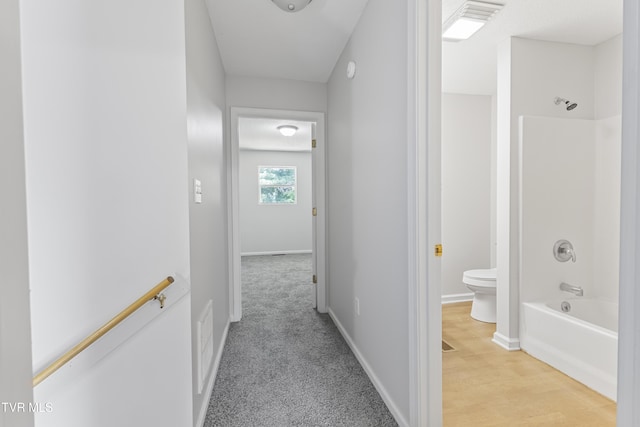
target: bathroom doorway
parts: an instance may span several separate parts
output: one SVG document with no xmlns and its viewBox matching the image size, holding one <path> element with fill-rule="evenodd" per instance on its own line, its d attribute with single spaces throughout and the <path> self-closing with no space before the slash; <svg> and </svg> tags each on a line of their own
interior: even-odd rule
<svg viewBox="0 0 640 427">
<path fill-rule="evenodd" d="M 470 240 L 480 243 L 484 248 L 484 253 L 480 254 L 475 261 L 480 265 L 472 265 L 463 268 L 486 268 L 500 265 L 500 260 L 501 253 L 495 249 L 507 247 L 506 256 L 515 252 L 507 250 L 510 244 L 518 248 L 518 240 L 509 240 L 509 230 L 505 233 L 499 227 L 497 218 L 504 214 L 496 207 L 500 201 L 499 192 L 506 190 L 508 195 L 506 208 L 508 213 L 510 186 L 517 186 L 518 180 L 509 176 L 498 178 L 500 172 L 499 161 L 500 157 L 498 141 L 499 133 L 505 131 L 498 126 L 498 117 L 503 111 L 497 98 L 500 96 L 500 81 L 506 81 L 497 77 L 499 64 L 495 64 L 492 73 L 486 74 L 482 66 L 489 59 L 495 61 L 496 53 L 501 47 L 495 48 L 493 55 L 482 55 L 480 48 L 483 42 L 487 39 L 498 34 L 498 26 L 503 25 L 508 29 L 510 35 L 522 37 L 523 43 L 527 45 L 526 36 L 536 40 L 526 47 L 531 52 L 544 50 L 546 44 L 576 44 L 577 40 L 571 40 L 561 37 L 571 37 L 573 32 L 575 36 L 583 36 L 588 32 L 593 33 L 593 24 L 586 29 L 581 29 L 576 25 L 565 25 L 562 36 L 559 32 L 545 36 L 542 30 L 528 27 L 526 22 L 520 22 L 518 17 L 519 13 L 531 17 L 546 13 L 560 17 L 556 2 L 552 2 L 554 6 L 553 11 L 545 12 L 540 4 L 536 4 L 536 11 L 523 12 L 523 8 L 532 4 L 513 0 L 500 2 L 506 5 L 486 26 L 468 40 L 457 42 L 444 42 L 442 47 L 443 77 L 443 143 L 442 151 L 444 162 L 446 156 L 450 156 L 452 152 L 447 152 L 452 146 L 446 146 L 447 142 L 446 127 L 447 102 L 461 104 L 467 100 L 469 104 L 453 109 L 457 112 L 473 108 L 469 105 L 484 97 L 485 105 L 480 111 L 491 117 L 491 124 L 488 128 L 474 133 L 483 141 L 481 145 L 490 149 L 489 153 L 483 152 L 493 164 L 488 168 L 481 168 L 473 169 L 477 164 L 467 167 L 461 172 L 446 171 L 446 163 L 443 163 L 443 185 L 442 189 L 443 209 L 443 243 L 445 250 L 445 257 L 457 255 L 474 244 L 455 246 L 453 251 L 448 243 L 449 238 L 446 232 L 447 226 L 446 221 L 456 217 L 445 214 L 448 201 L 452 198 L 451 190 L 447 183 L 454 179 L 466 179 L 474 183 L 483 180 L 491 183 L 490 188 L 483 193 L 482 201 L 472 198 L 479 195 L 478 191 L 474 191 L 465 199 L 470 202 L 462 214 L 467 213 L 466 223 L 473 223 L 474 219 L 480 217 L 484 223 L 484 235 L 477 235 L 467 232 L 462 238 L 468 235 Z M 505 350 L 500 349 L 495 343 L 491 343 L 492 339 L 503 347 L 513 350 L 517 350 L 519 345 L 518 338 L 519 327 L 517 312 L 519 305 L 519 300 L 517 290 L 508 290 L 500 295 L 500 288 L 498 284 L 498 304 L 503 303 L 502 317 L 498 312 L 498 329 L 486 338 L 490 345 L 508 354 Z M 552 111 L 558 107 L 552 102 L 556 91 L 562 90 L 575 91 L 577 77 L 580 73 L 574 73 L 571 78 L 564 81 L 558 79 L 547 82 L 547 89 L 552 93 L 548 97 L 545 91 L 537 90 L 536 86 L 532 84 L 527 95 L 534 99 L 524 110 L 520 109 L 519 114 L 555 115 L 561 112 Z M 456 284 L 449 277 L 461 277 L 463 270 L 448 275 L 446 262 L 443 258 L 443 303 L 452 302 L 463 304 L 463 300 L 470 297 L 459 279 Z M 583 51 L 591 50 L 594 57 L 599 55 L 603 62 L 606 55 L 618 52 L 621 61 L 622 39 L 614 40 L 617 34 L 613 33 L 608 36 L 602 36 L 601 40 L 591 41 L 588 48 L 586 45 L 577 49 Z M 456 11 L 463 1 L 441 1 L 443 22 Z M 608 9 L 603 12 L 596 13 L 600 27 L 610 9 L 615 9 L 610 1 L 598 3 Z M 493 82 L 493 89 L 484 92 L 476 89 L 488 75 Z M 508 283 L 518 279 L 518 271 L 506 268 L 506 280 L 503 276 L 503 283 Z M 597 107 L 592 99 L 579 104 L 591 110 L 592 116 Z M 471 181 L 471 170 L 475 172 L 481 171 L 486 174 L 480 180 Z M 467 160 L 486 165 L 486 157 L 476 155 Z M 463 117 L 459 116 L 451 120 L 457 120 L 458 125 L 473 125 Z M 508 243 L 499 245 L 497 236 L 502 232 Z M 549 28 L 553 27 L 553 19 L 545 19 L 539 22 L 545 22 Z M 443 383 L 447 382 L 447 367 L 443 365 Z M 514 130 L 518 124 L 507 118 Z M 617 19 L 620 24 L 618 34 L 621 32 L 621 12 Z M 457 89 L 454 80 L 457 78 L 461 79 Z M 463 155 L 469 151 L 456 147 Z M 523 94 L 528 88 L 518 88 Z M 464 201 L 465 195 L 455 195 Z M 575 109 L 574 113 L 587 114 Z M 484 200 L 489 200 L 489 204 L 482 204 Z M 591 6 L 596 7 L 598 2 L 593 2 Z M 621 106 L 618 102 L 617 108 L 621 112 Z M 563 111 L 562 114 L 569 114 L 571 111 Z M 489 134 L 489 144 L 485 141 Z M 443 399 L 448 399 L 445 391 Z M 445 422 L 447 419 L 445 402 Z M 604 68 L 600 68 L 598 72 L 602 73 Z M 482 327 L 487 330 L 486 325 L 478 325 Z M 578 52 L 570 54 L 580 56 Z M 515 161 L 516 157 L 511 157 L 511 161 Z M 515 129 L 512 134 L 517 136 Z M 479 148 L 472 145 L 471 149 Z M 443 305 L 443 311 L 448 308 Z M 506 186 L 499 189 L 501 184 Z M 464 184 L 459 186 L 464 189 Z M 480 215 L 474 215 L 480 211 Z M 488 215 L 489 221 L 485 220 Z M 508 81 L 512 82 L 509 76 Z M 621 1 L 619 7 L 621 11 Z M 563 68 L 557 63 L 558 67 Z"/>
</svg>

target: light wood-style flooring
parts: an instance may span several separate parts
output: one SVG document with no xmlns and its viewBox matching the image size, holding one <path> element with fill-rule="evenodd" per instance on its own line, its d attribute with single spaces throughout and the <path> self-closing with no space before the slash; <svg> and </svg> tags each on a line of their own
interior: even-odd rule
<svg viewBox="0 0 640 427">
<path fill-rule="evenodd" d="M 554 426 L 599 427 L 616 426 L 616 404 L 612 401 L 522 351 L 508 352 L 491 341 L 496 325 L 476 321 L 469 316 L 471 302 L 443 305 L 443 339 L 456 350 L 443 353 L 443 415 L 445 427 L 462 426 L 466 427 L 497 426 Z"/>
</svg>

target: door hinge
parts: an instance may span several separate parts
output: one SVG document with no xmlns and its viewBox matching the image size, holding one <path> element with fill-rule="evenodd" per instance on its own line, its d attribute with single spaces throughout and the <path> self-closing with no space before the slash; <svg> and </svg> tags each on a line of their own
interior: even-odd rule
<svg viewBox="0 0 640 427">
<path fill-rule="evenodd" d="M 312 139 L 312 148 L 316 148 L 316 139 Z"/>
<path fill-rule="evenodd" d="M 312 216 L 315 216 L 313 217 L 317 216 L 317 208 L 312 208 Z"/>
<path fill-rule="evenodd" d="M 313 275 L 312 280 L 313 284 L 317 284 L 317 276 L 315 275 Z"/>
<path fill-rule="evenodd" d="M 436 244 L 435 247 L 435 256 L 438 257 L 442 257 L 443 253 L 443 249 L 442 244 Z"/>
</svg>

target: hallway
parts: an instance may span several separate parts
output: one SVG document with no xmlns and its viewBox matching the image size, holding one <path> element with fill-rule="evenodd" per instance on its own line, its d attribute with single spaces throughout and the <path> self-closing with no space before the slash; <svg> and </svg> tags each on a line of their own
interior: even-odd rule
<svg viewBox="0 0 640 427">
<path fill-rule="evenodd" d="M 244 316 L 240 322 L 231 324 L 204 426 L 393 426 L 397 425 L 381 398 L 328 315 L 317 313 L 311 306 L 311 255 L 284 255 L 242 257 L 242 273 Z"/>
</svg>

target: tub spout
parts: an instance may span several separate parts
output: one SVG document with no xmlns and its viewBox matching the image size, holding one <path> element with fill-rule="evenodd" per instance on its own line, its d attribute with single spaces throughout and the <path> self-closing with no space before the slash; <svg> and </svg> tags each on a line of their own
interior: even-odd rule
<svg viewBox="0 0 640 427">
<path fill-rule="evenodd" d="M 560 290 L 572 293 L 576 295 L 577 296 L 583 296 L 583 288 L 579 286 L 575 286 L 562 282 L 560 285 Z"/>
</svg>

